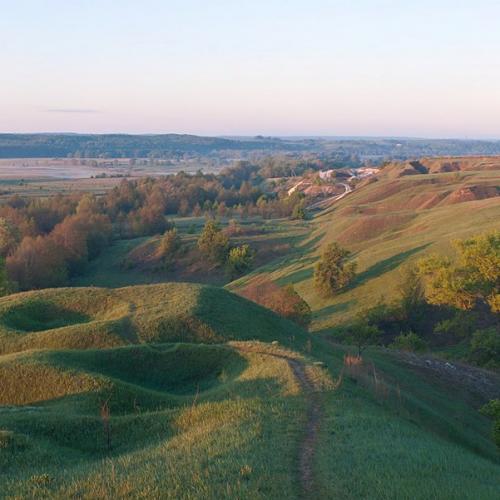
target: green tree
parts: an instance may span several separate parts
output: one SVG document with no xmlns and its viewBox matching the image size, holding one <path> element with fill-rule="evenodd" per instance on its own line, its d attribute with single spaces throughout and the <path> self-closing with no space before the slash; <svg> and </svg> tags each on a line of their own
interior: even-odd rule
<svg viewBox="0 0 500 500">
<path fill-rule="evenodd" d="M 226 265 L 228 274 L 233 278 L 242 274 L 251 268 L 254 258 L 254 253 L 248 244 L 244 244 L 244 245 L 233 247 L 229 252 Z"/>
<path fill-rule="evenodd" d="M 228 238 L 221 230 L 218 224 L 214 220 L 208 219 L 200 236 L 197 243 L 200 251 L 204 254 L 212 261 L 216 263 L 221 264 L 225 262 L 227 258 L 229 249 L 229 242 Z"/>
<path fill-rule="evenodd" d="M 7 275 L 5 259 L 0 257 L 0 296 L 3 296 L 8 294 L 11 293 L 11 286 L 8 280 Z"/>
<path fill-rule="evenodd" d="M 423 351 L 427 348 L 425 341 L 414 332 L 411 331 L 406 334 L 402 333 L 396 337 L 390 347 L 400 350 L 404 351 L 415 352 Z"/>
<path fill-rule="evenodd" d="M 21 234 L 18 228 L 8 220 L 1 216 L 0 221 L 0 256 L 5 257 L 9 254 L 14 251 L 20 242 L 21 238 Z"/>
<path fill-rule="evenodd" d="M 480 365 L 490 368 L 500 368 L 500 332 L 497 327 L 498 325 L 489 328 L 475 331 L 472 336 L 471 341 L 471 357 L 473 361 Z"/>
<path fill-rule="evenodd" d="M 457 254 L 455 259 L 433 255 L 419 261 L 419 273 L 426 278 L 426 297 L 429 303 L 440 305 L 448 305 L 465 310 L 473 309 L 480 303 L 487 303 L 493 312 L 500 312 L 500 230 L 489 233 L 478 235 L 465 240 L 458 240 L 453 242 Z"/>
<path fill-rule="evenodd" d="M 346 262 L 351 254 L 349 250 L 343 249 L 336 242 L 328 244 L 322 255 L 320 261 L 316 264 L 314 272 L 314 279 L 315 287 L 323 294 L 329 296 L 333 295 L 347 286 L 355 277 L 357 264 L 354 262 Z"/>
<path fill-rule="evenodd" d="M 156 251 L 155 256 L 162 262 L 163 266 L 166 270 L 171 269 L 174 263 L 175 257 L 179 250 L 181 246 L 181 241 L 176 228 L 166 231 L 160 240 Z"/>
<path fill-rule="evenodd" d="M 377 326 L 369 324 L 367 320 L 366 321 L 361 314 L 356 321 L 348 328 L 347 340 L 357 347 L 357 352 L 359 357 L 361 356 L 366 347 L 377 344 L 381 333 Z"/>
<path fill-rule="evenodd" d="M 307 214 L 304 205 L 303 201 L 301 201 L 294 206 L 292 213 L 291 218 L 297 220 L 302 220 L 306 219 Z"/>
</svg>

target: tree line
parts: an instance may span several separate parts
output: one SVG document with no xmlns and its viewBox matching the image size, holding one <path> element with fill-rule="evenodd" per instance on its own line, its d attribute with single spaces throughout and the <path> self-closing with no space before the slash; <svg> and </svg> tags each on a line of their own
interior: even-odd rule
<svg viewBox="0 0 500 500">
<path fill-rule="evenodd" d="M 102 250 L 114 240 L 161 234 L 173 228 L 168 216 L 235 216 L 244 217 L 258 215 L 267 218 L 304 217 L 302 196 L 298 194 L 288 197 L 286 193 L 265 192 L 261 186 L 261 179 L 253 166 L 239 163 L 235 168 L 226 169 L 219 175 L 198 173 L 194 175 L 183 173 L 157 178 L 145 178 L 134 180 L 123 179 L 116 187 L 99 197 L 88 193 L 63 195 L 46 198 L 25 199 L 15 194 L 0 207 L 0 255 L 5 261 L 6 272 L 13 290 L 26 290 L 64 285 L 68 279 L 83 272 L 88 261 L 98 256 Z M 228 249 L 228 257 L 235 267 L 234 272 L 238 272 L 241 261 L 249 258 L 249 252 L 244 249 Z"/>
</svg>

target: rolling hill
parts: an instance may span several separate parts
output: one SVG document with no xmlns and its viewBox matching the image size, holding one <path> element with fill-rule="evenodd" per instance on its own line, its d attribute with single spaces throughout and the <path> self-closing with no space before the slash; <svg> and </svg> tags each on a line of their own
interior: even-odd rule
<svg viewBox="0 0 500 500">
<path fill-rule="evenodd" d="M 500 488 L 499 456 L 491 437 L 491 421 L 477 410 L 490 399 L 500 397 L 499 375 L 456 363 L 376 347 L 365 350 L 362 361 L 351 355 L 349 346 L 337 344 L 330 332 L 381 296 L 395 297 L 400 266 L 430 251 L 451 252 L 449 240 L 499 226 L 498 168 L 465 168 L 448 172 L 436 159 L 423 167 L 405 162 L 386 166 L 376 178 L 362 181 L 352 193 L 312 218 L 310 234 L 284 257 L 269 262 L 228 286 L 237 290 L 265 275 L 282 284 L 293 283 L 314 309 L 313 334 L 226 289 L 189 283 L 168 283 L 117 288 L 77 287 L 24 292 L 0 298 L 0 497 L 13 498 L 375 498 L 445 498 L 496 499 Z M 311 283 L 312 268 L 324 244 L 336 240 L 353 250 L 361 268 L 354 285 L 330 301 L 317 296 Z"/>
<path fill-rule="evenodd" d="M 283 259 L 271 266 L 266 266 L 264 273 L 279 284 L 292 283 L 313 309 L 314 318 L 312 331 L 326 330 L 350 320 L 357 312 L 374 304 L 382 297 L 387 301 L 396 297 L 401 267 L 431 252 L 448 254 L 452 252 L 450 241 L 493 229 L 498 229 L 500 217 L 500 158 L 448 159 L 433 159 L 416 162 L 390 163 L 376 176 L 361 181 L 354 191 L 327 209 L 315 214 L 311 224 L 311 233 L 294 255 Z M 314 289 L 312 281 L 314 264 L 326 244 L 335 241 L 351 250 L 359 265 L 357 279 L 346 291 L 330 299 L 321 298 Z M 229 286 L 233 291 L 245 286 L 262 276 L 257 269 L 253 274 L 245 277 Z M 441 171 L 450 169 L 454 164 L 452 172 Z"/>
<path fill-rule="evenodd" d="M 166 283 L 166 284 L 109 289 L 91 288 L 61 288 L 15 294 L 0 299 L 0 355 L 39 348 L 74 349 L 105 348 L 143 343 L 186 342 L 219 343 L 234 340 L 278 341 L 303 345 L 307 335 L 295 324 L 277 316 L 265 308 L 220 288 L 184 283 Z"/>
</svg>

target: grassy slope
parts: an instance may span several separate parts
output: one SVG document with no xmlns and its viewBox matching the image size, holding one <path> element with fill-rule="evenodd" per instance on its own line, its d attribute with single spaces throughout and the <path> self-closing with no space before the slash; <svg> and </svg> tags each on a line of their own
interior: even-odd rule
<svg viewBox="0 0 500 500">
<path fill-rule="evenodd" d="M 144 246 L 154 248 L 159 240 L 158 236 L 125 240 L 118 240 L 87 266 L 85 273 L 72 279 L 72 286 L 91 286 L 122 287 L 131 285 L 148 284 L 174 281 L 204 283 L 219 286 L 228 283 L 229 278 L 220 267 L 215 267 L 207 262 L 192 248 L 196 248 L 196 242 L 205 222 L 205 217 L 179 217 L 172 219 L 184 244 L 173 269 L 168 271 L 154 270 L 139 266 L 133 267 L 123 265 L 130 253 Z M 262 220 L 259 216 L 238 220 L 244 233 L 230 237 L 233 245 L 248 244 L 257 252 L 254 266 L 259 267 L 290 251 L 290 247 L 294 245 L 307 233 L 307 229 L 303 223 L 297 221 L 279 220 Z M 222 218 L 221 223 L 223 227 L 229 223 L 229 218 Z"/>
<path fill-rule="evenodd" d="M 34 378 L 47 374 L 49 366 L 53 373 L 39 388 L 38 399 L 23 409 L 0 409 L 0 488 L 4 495 L 69 498 L 77 494 L 86 498 L 115 498 L 119 496 L 177 498 L 277 498 L 281 495 L 297 496 L 295 465 L 297 440 L 299 436 L 304 403 L 286 361 L 263 354 L 248 353 L 236 347 L 183 345 L 164 345 L 159 351 L 145 346 L 94 351 L 46 351 L 40 354 L 32 353 L 13 359 L 3 359 L 0 366 L 17 363 L 30 370 Z M 107 395 L 111 406 L 112 451 L 107 451 L 99 413 L 99 403 Z M 61 393 L 56 395 L 51 392 L 53 387 L 60 387 Z M 128 366 L 131 359 L 136 361 L 136 365 Z M 169 370 L 177 359 L 174 371 Z M 145 365 L 156 370 L 144 370 Z M 180 354 L 184 363 L 177 362 Z"/>
<path fill-rule="evenodd" d="M 5 495 L 70 497 L 76 494 L 85 498 L 128 496 L 180 498 L 298 498 L 297 450 L 304 431 L 305 402 L 286 360 L 268 356 L 277 349 L 260 343 L 261 354 L 247 351 L 245 342 L 227 345 L 166 344 L 153 346 L 145 345 L 81 351 L 34 351 L 0 357 L 0 375 L 18 390 L 3 394 L 2 404 L 16 404 L 19 393 L 29 394 L 22 379 L 34 381 L 35 397 L 23 402 L 23 406 L 0 408 L 0 486 Z M 345 373 L 339 389 L 323 393 L 324 416 L 314 464 L 318 498 L 495 498 L 500 484 L 498 457 L 488 436 L 489 422 L 478 414 L 457 391 L 428 382 L 401 365 L 382 351 L 372 350 L 367 359 L 375 361 L 380 378 L 391 384 L 397 381 L 401 395 L 398 399 L 379 395 Z M 342 365 L 343 350 L 318 339 L 314 342 L 312 354 L 326 362 L 332 378 L 338 378 Z M 99 412 L 100 401 L 109 398 L 111 408 L 112 450 L 108 452 Z"/>
<path fill-rule="evenodd" d="M 302 248 L 302 255 L 267 267 L 264 271 L 280 284 L 294 283 L 297 289 L 313 309 L 314 318 L 312 331 L 322 331 L 348 320 L 359 310 L 373 304 L 382 296 L 389 300 L 396 296 L 399 279 L 399 267 L 429 252 L 451 253 L 450 240 L 497 228 L 500 217 L 500 197 L 447 205 L 445 197 L 461 187 L 472 185 L 495 186 L 499 184 L 500 170 L 487 171 L 418 175 L 394 179 L 386 178 L 360 188 L 327 210 L 316 215 L 311 224 L 311 233 L 308 241 Z M 324 299 L 315 292 L 312 281 L 313 267 L 324 245 L 332 241 L 338 241 L 351 250 L 359 264 L 359 275 L 351 288 L 331 299 Z M 245 283 L 236 281 L 229 287 L 235 289 Z M 421 208 L 430 203 L 436 205 L 429 208 Z"/>
<path fill-rule="evenodd" d="M 479 414 L 463 391 L 426 379 L 398 363 L 394 356 L 373 348 L 365 357 L 367 364 L 375 363 L 378 378 L 386 389 L 377 391 L 357 378 L 344 373 L 342 385 L 338 390 L 325 395 L 325 415 L 316 463 L 320 494 L 324 498 L 409 498 L 413 499 L 444 498 L 495 499 L 500 486 L 499 456 L 490 438 L 491 423 Z M 344 349 L 318 339 L 313 353 L 325 362 L 334 376 L 341 371 Z"/>
<path fill-rule="evenodd" d="M 299 346 L 305 342 L 307 336 L 298 326 L 243 298 L 219 288 L 183 283 L 164 283 L 166 284 L 111 289 L 89 288 L 66 288 L 16 294 L 0 299 L 0 353 L 16 352 L 28 349 L 49 348 L 97 348 L 146 342 L 168 342 L 177 341 L 214 343 L 232 340 L 248 340 L 257 339 L 265 341 L 278 340 Z M 58 317 L 58 322 L 54 323 L 47 311 Z"/>
</svg>

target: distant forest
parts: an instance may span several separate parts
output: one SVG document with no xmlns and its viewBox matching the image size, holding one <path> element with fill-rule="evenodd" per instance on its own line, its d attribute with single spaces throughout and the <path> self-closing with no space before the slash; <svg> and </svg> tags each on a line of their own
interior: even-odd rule
<svg viewBox="0 0 500 500">
<path fill-rule="evenodd" d="M 371 160 L 377 162 L 392 159 L 406 159 L 414 157 L 452 155 L 500 155 L 500 141 L 460 140 L 446 139 L 440 140 L 387 138 L 278 138 L 261 136 L 244 138 L 205 137 L 191 135 L 169 134 L 158 135 L 92 134 L 0 134 L 0 158 L 69 158 L 181 158 L 185 156 L 207 156 L 231 158 L 250 154 L 289 153 L 300 154 L 310 152 L 339 157 L 356 157 L 362 160 Z"/>
</svg>

